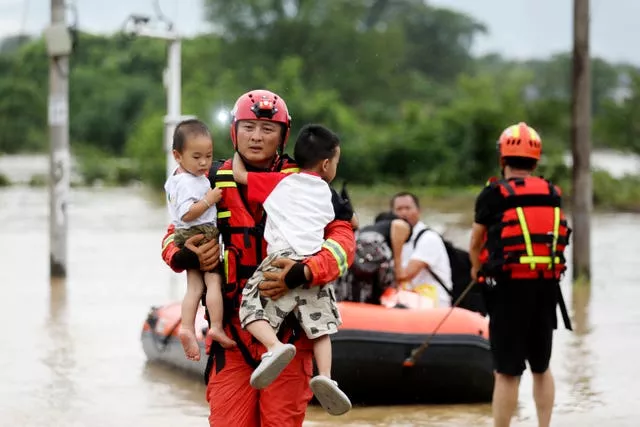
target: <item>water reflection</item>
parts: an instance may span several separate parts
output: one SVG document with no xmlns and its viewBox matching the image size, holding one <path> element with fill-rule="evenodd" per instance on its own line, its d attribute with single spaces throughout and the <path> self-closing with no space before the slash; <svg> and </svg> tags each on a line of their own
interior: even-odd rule
<svg viewBox="0 0 640 427">
<path fill-rule="evenodd" d="M 336 417 L 327 414 L 319 407 L 309 407 L 307 419 L 312 420 L 305 423 L 305 427 L 328 427 L 336 425 L 355 427 L 374 426 L 391 426 L 398 427 L 421 426 L 435 427 L 464 426 L 491 426 L 491 408 L 489 404 L 477 405 L 403 406 L 355 408 L 344 416 Z"/>
<path fill-rule="evenodd" d="M 583 340 L 591 330 L 589 322 L 589 310 L 592 293 L 590 284 L 575 284 L 572 288 L 572 322 L 575 336 Z"/>
<path fill-rule="evenodd" d="M 563 411 L 583 411 L 602 404 L 599 391 L 594 390 L 593 379 L 596 374 L 597 358 L 592 349 L 592 343 L 590 337 L 592 329 L 589 319 L 589 314 L 592 289 L 590 284 L 574 284 L 572 288 L 572 319 L 573 333 L 571 333 L 567 343 L 564 358 L 565 382 L 568 386 L 568 398 L 558 410 Z"/>
<path fill-rule="evenodd" d="M 67 311 L 67 294 L 66 283 L 64 279 L 50 279 L 49 314 L 45 319 L 44 329 L 47 342 L 43 343 L 47 350 L 43 355 L 42 362 L 50 371 L 50 379 L 44 385 L 44 392 L 51 407 L 58 415 L 63 417 L 72 410 L 73 403 L 77 397 L 77 390 L 73 378 L 76 367 L 75 343 L 69 333 L 69 325 Z"/>
<path fill-rule="evenodd" d="M 193 374 L 164 365 L 152 362 L 146 362 L 142 370 L 142 378 L 147 381 L 156 385 L 161 393 L 170 393 L 176 398 L 190 402 L 194 405 L 201 406 L 205 403 L 205 387 L 201 376 Z"/>
</svg>

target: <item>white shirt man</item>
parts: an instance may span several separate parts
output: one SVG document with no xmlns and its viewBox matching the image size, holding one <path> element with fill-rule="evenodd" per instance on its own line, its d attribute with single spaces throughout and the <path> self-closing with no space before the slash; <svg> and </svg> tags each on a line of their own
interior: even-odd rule
<svg viewBox="0 0 640 427">
<path fill-rule="evenodd" d="M 443 241 L 437 232 L 429 230 L 423 232 L 427 227 L 420 219 L 420 213 L 419 202 L 416 196 L 410 193 L 399 193 L 391 200 L 391 208 L 396 215 L 408 221 L 413 228 L 411 237 L 408 242 L 404 244 L 402 252 L 402 265 L 404 274 L 399 279 L 409 284 L 411 289 L 434 300 L 434 305 L 438 307 L 446 307 L 451 306 L 451 298 L 449 294 L 432 274 L 430 270 L 436 274 L 450 291 L 452 287 L 450 263 Z"/>
<path fill-rule="evenodd" d="M 449 294 L 431 273 L 434 272 L 447 288 L 451 292 L 452 286 L 450 262 L 442 239 L 437 232 L 430 229 L 423 232 L 419 237 L 416 244 L 416 236 L 428 227 L 420 220 L 413 228 L 412 235 L 408 242 L 403 245 L 402 256 L 402 267 L 406 272 L 411 261 L 416 261 L 425 264 L 426 266 L 418 270 L 417 274 L 409 280 L 411 289 L 437 300 L 435 306 L 440 307 L 447 307 L 451 305 L 451 298 Z"/>
</svg>

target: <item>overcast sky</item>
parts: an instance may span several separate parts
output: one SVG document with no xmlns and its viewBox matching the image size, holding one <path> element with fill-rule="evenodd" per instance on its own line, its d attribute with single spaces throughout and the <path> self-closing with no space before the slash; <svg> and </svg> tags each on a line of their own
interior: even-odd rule
<svg viewBox="0 0 640 427">
<path fill-rule="evenodd" d="M 572 20 L 572 0 L 431 0 L 432 4 L 450 7 L 469 13 L 488 26 L 490 34 L 478 40 L 474 49 L 475 53 L 496 52 L 511 58 L 541 58 L 555 52 L 569 50 L 571 46 Z M 640 14 L 640 0 L 591 0 L 592 16 L 591 46 L 593 55 L 617 62 L 631 62 L 640 66 L 640 49 L 632 48 L 632 41 L 640 41 L 640 27 L 637 23 L 637 18 Z M 81 29 L 92 32 L 109 33 L 118 29 L 130 13 L 153 14 L 153 0 L 75 0 L 79 13 L 79 21 Z M 49 0 L 0 0 L 0 38 L 25 30 L 30 33 L 40 33 L 49 19 Z M 202 0 L 159 0 L 164 12 L 173 18 L 180 32 L 190 35 L 208 30 L 202 15 Z"/>
</svg>

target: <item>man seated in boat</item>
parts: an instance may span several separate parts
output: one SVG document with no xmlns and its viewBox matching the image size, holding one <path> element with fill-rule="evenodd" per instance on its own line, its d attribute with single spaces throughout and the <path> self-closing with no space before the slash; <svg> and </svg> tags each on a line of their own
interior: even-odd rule
<svg viewBox="0 0 640 427">
<path fill-rule="evenodd" d="M 400 192 L 393 196 L 390 203 L 391 210 L 394 214 L 408 222 L 412 226 L 412 231 L 408 241 L 403 246 L 401 256 L 402 267 L 396 274 L 396 281 L 401 288 L 414 291 L 424 297 L 431 298 L 434 307 L 447 307 L 451 305 L 452 279 L 450 261 L 443 240 L 437 232 L 427 227 L 425 223 L 420 220 L 421 213 L 419 200 L 417 196 L 409 192 Z"/>
</svg>

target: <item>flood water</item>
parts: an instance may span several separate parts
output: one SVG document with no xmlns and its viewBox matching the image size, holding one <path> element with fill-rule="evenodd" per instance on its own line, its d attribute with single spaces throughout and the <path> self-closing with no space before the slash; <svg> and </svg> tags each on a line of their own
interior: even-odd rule
<svg viewBox="0 0 640 427">
<path fill-rule="evenodd" d="M 201 380 L 161 366 L 147 364 L 140 343 L 140 331 L 149 307 L 180 299 L 186 286 L 184 276 L 172 274 L 160 259 L 160 243 L 166 224 L 166 209 L 139 189 L 73 189 L 69 209 L 69 261 L 67 282 L 51 283 L 48 274 L 48 194 L 45 188 L 8 187 L 0 190 L 0 243 L 0 281 L 2 300 L 0 318 L 4 327 L 0 346 L 0 426 L 185 427 L 206 425 L 208 412 Z M 640 392 L 635 381 L 640 375 L 637 362 L 640 351 L 640 290 L 635 263 L 640 252 L 640 215 L 606 215 L 593 219 L 594 280 L 591 291 L 572 295 L 570 283 L 564 281 L 565 296 L 573 314 L 575 332 L 558 329 L 552 362 L 557 381 L 556 411 L 551 425 L 612 426 L 638 426 Z M 356 408 L 345 417 L 330 417 L 314 407 L 310 408 L 305 426 L 490 426 L 490 405 Z M 530 375 L 526 372 L 522 382 L 517 426 L 536 426 Z M 466 231 L 452 234 L 466 246 Z"/>
</svg>

